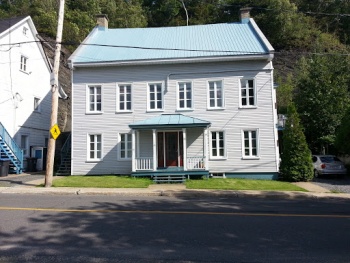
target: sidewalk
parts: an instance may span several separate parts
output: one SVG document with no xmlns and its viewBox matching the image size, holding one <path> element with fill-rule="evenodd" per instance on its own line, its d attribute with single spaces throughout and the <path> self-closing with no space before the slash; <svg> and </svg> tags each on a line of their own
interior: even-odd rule
<svg viewBox="0 0 350 263">
<path fill-rule="evenodd" d="M 326 198 L 343 198 L 350 199 L 350 194 L 332 193 L 328 190 L 310 182 L 303 182 L 293 183 L 305 189 L 309 192 L 287 191 L 260 191 L 242 190 L 238 191 L 234 190 L 206 190 L 186 189 L 186 186 L 182 184 L 155 184 L 151 185 L 147 188 L 93 188 L 59 187 L 51 187 L 47 188 L 43 187 L 36 187 L 37 185 L 44 184 L 44 174 L 42 178 L 30 181 L 13 186 L 5 187 L 0 187 L 0 193 L 5 194 L 35 194 L 66 195 L 111 195 L 134 196 L 156 196 L 189 197 L 232 197 L 241 198 L 245 197 L 266 198 L 272 198 L 281 199 L 285 198 L 290 199 L 304 199 L 309 198 L 313 199 Z M 20 175 L 10 175 L 7 177 L 0 177 L 0 181 L 5 180 L 7 181 L 25 178 L 25 174 Z M 53 178 L 56 179 L 60 177 L 56 176 Z"/>
</svg>

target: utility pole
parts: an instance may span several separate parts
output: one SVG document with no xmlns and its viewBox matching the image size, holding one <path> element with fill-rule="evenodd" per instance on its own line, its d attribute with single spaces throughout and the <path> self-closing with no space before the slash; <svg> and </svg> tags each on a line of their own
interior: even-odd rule
<svg viewBox="0 0 350 263">
<path fill-rule="evenodd" d="M 64 0 L 60 0 L 58 19 L 57 33 L 56 40 L 56 45 L 54 62 L 54 66 L 51 78 L 52 105 L 51 112 L 50 131 L 57 123 L 58 101 L 58 88 L 59 90 L 58 78 L 60 59 L 62 36 L 64 16 L 64 10 L 65 2 Z M 45 181 L 45 187 L 52 187 L 53 175 L 54 161 L 56 141 L 51 134 L 48 145 L 47 158 L 46 170 Z"/>
</svg>

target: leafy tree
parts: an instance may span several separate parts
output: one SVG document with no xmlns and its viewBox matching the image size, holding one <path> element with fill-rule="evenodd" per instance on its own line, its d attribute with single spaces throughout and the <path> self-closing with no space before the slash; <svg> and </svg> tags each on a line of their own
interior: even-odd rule
<svg viewBox="0 0 350 263">
<path fill-rule="evenodd" d="M 303 133 L 298 114 L 293 103 L 288 106 L 288 112 L 287 110 L 288 117 L 285 129 L 283 133 L 283 152 L 281 155 L 281 160 L 280 172 L 283 179 L 287 181 L 310 181 L 313 177 L 313 169 L 311 157 L 311 152 L 308 147 L 305 137 Z"/>
<path fill-rule="evenodd" d="M 349 104 L 349 94 L 348 90 L 349 78 L 349 65 L 348 60 L 341 56 L 337 55 L 312 55 L 309 59 L 305 58 L 301 61 L 296 81 L 297 92 L 295 100 L 302 123 L 305 129 L 305 135 L 310 148 L 315 152 L 320 152 L 325 148 L 334 145 L 335 137 L 335 132 L 339 125 Z"/>
<path fill-rule="evenodd" d="M 340 153 L 350 155 L 350 107 L 344 116 L 340 126 L 338 130 L 337 131 L 335 143 L 337 149 Z"/>
</svg>

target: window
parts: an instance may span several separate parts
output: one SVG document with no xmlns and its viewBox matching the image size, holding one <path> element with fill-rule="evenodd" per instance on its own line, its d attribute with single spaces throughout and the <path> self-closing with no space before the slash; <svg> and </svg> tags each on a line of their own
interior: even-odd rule
<svg viewBox="0 0 350 263">
<path fill-rule="evenodd" d="M 189 82 L 181 82 L 179 83 L 178 84 L 178 109 L 184 109 L 182 110 L 188 109 L 192 109 L 193 105 L 192 104 L 192 84 Z"/>
<path fill-rule="evenodd" d="M 100 160 L 102 156 L 102 135 L 98 134 L 92 134 L 88 135 L 88 159 L 91 160 Z"/>
<path fill-rule="evenodd" d="M 222 81 L 209 81 L 209 98 L 208 102 L 209 102 L 208 108 L 215 109 L 220 109 L 224 107 L 224 96 L 223 92 Z"/>
<path fill-rule="evenodd" d="M 20 144 L 21 142 L 21 148 L 23 151 L 23 156 L 29 156 L 29 136 L 27 135 L 21 135 L 21 139 Z"/>
<path fill-rule="evenodd" d="M 127 111 L 131 111 L 132 109 L 132 102 L 131 85 L 118 85 L 118 89 L 117 93 L 118 99 L 117 105 L 120 105 L 118 106 L 117 107 L 117 111 L 123 111 L 121 112 Z"/>
<path fill-rule="evenodd" d="M 211 157 L 214 158 L 220 158 L 225 157 L 225 143 L 224 132 L 222 131 L 212 131 L 211 134 Z"/>
<path fill-rule="evenodd" d="M 22 55 L 21 54 L 20 69 L 22 71 L 27 72 L 27 62 L 28 58 Z"/>
<path fill-rule="evenodd" d="M 123 159 L 131 159 L 132 157 L 132 138 L 131 134 L 120 134 L 120 158 Z"/>
<path fill-rule="evenodd" d="M 101 95 L 102 90 L 101 86 L 97 85 L 98 86 L 89 86 L 88 89 L 88 99 L 87 106 L 88 104 L 87 111 L 90 112 L 102 112 L 102 93 Z"/>
<path fill-rule="evenodd" d="M 259 156 L 258 147 L 258 131 L 256 130 L 252 130 L 246 131 L 248 130 L 244 131 L 243 132 L 243 157 L 251 157 L 256 158 Z"/>
<path fill-rule="evenodd" d="M 256 94 L 254 80 L 252 79 L 242 79 L 241 82 L 241 94 L 240 92 L 241 100 L 241 107 L 255 107 L 256 105 Z"/>
<path fill-rule="evenodd" d="M 34 99 L 34 111 L 36 112 L 40 112 L 40 99 L 36 97 Z"/>
<path fill-rule="evenodd" d="M 148 99 L 149 101 L 148 106 L 148 110 L 162 110 L 163 108 L 163 96 L 162 85 L 161 83 L 158 83 L 154 84 L 149 84 L 149 90 Z"/>
<path fill-rule="evenodd" d="M 23 28 L 23 35 L 27 36 L 25 35 L 27 35 L 28 28 L 24 27 Z"/>
</svg>

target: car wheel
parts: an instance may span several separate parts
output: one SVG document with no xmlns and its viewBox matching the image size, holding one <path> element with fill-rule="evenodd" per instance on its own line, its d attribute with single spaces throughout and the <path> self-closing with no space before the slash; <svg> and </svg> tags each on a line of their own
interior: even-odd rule
<svg viewBox="0 0 350 263">
<path fill-rule="evenodd" d="M 319 178 L 320 175 L 318 171 L 315 169 L 314 172 L 314 178 Z"/>
</svg>

